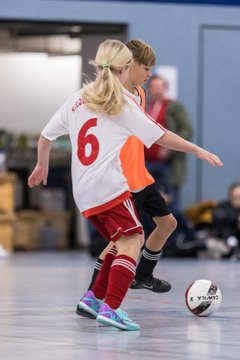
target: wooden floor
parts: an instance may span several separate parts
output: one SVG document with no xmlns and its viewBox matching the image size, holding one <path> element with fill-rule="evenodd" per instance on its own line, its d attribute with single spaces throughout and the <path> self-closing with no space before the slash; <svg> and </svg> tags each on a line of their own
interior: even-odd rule
<svg viewBox="0 0 240 360">
<path fill-rule="evenodd" d="M 4 260 L 0 260 L 0 358 L 6 360 L 24 359 L 43 360 L 79 360 L 83 359 L 110 360 L 146 359 L 179 360 L 221 360 L 240 359 L 240 264 L 227 261 L 160 260 L 155 274 L 172 282 L 172 290 L 166 294 L 155 294 L 145 290 L 130 290 L 122 307 L 127 311 L 132 318 L 141 324 L 141 331 L 133 332 L 125 332 L 99 325 L 95 320 L 83 319 L 75 314 L 75 308 L 79 298 L 86 289 L 95 261 L 84 252 L 66 253 L 47 253 L 19 253 Z M 192 281 L 199 278 L 206 278 L 215 281 L 222 291 L 223 301 L 218 313 L 208 318 L 199 318 L 192 315 L 184 304 L 184 291 Z"/>
</svg>

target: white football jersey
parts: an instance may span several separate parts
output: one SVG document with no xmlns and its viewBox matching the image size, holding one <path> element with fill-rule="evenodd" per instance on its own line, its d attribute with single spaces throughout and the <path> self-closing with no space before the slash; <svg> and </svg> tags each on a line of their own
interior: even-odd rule
<svg viewBox="0 0 240 360">
<path fill-rule="evenodd" d="M 127 181 L 123 174 L 119 157 L 120 151 L 127 138 L 132 135 L 137 136 L 148 148 L 154 143 L 165 133 L 165 129 L 160 126 L 142 110 L 142 109 L 131 97 L 124 93 L 124 96 L 127 102 L 119 115 L 115 116 L 102 115 L 91 112 L 83 102 L 80 91 L 72 95 L 53 116 L 42 132 L 42 135 L 49 140 L 54 140 L 60 136 L 69 134 L 72 147 L 72 161 L 71 166 L 73 190 L 73 196 L 78 207 L 81 212 L 85 212 L 90 209 L 89 216 L 100 211 L 93 210 L 115 199 L 120 196 L 128 190 Z"/>
</svg>

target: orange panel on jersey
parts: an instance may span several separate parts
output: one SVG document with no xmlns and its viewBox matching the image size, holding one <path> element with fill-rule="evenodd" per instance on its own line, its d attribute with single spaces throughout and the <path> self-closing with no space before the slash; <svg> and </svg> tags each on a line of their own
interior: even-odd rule
<svg viewBox="0 0 240 360">
<path fill-rule="evenodd" d="M 144 144 L 135 136 L 131 136 L 126 142 L 121 151 L 120 156 L 123 172 L 128 182 L 128 185 L 131 191 L 136 191 L 146 187 L 151 184 L 155 181 L 146 168 L 145 165 Z M 143 88 L 137 85 L 137 88 L 141 98 L 141 107 L 145 110 L 146 99 L 145 92 Z"/>
</svg>

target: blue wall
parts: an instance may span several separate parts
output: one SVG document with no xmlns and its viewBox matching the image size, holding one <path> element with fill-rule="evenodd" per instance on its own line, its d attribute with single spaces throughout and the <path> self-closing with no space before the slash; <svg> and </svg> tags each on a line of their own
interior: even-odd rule
<svg viewBox="0 0 240 360">
<path fill-rule="evenodd" d="M 203 128 L 204 118 L 203 85 L 201 77 L 207 76 L 204 72 L 204 28 L 214 26 L 227 29 L 240 26 L 240 7 L 202 6 L 195 6 L 174 4 L 170 5 L 152 3 L 112 2 L 86 1 L 20 0 L 0 1 L 0 19 L 63 21 L 114 23 L 126 23 L 129 27 L 129 38 L 137 37 L 142 38 L 151 44 L 155 50 L 159 63 L 176 66 L 179 70 L 179 98 L 186 105 L 193 123 L 195 134 L 194 140 L 205 144 L 204 140 L 205 132 Z M 189 156 L 188 173 L 188 180 L 183 190 L 183 199 L 184 205 L 190 205 L 203 196 L 210 198 L 223 198 L 226 194 L 226 187 L 232 180 L 236 181 L 238 174 L 235 170 L 230 173 L 225 169 L 213 171 L 211 179 L 204 177 L 205 172 L 193 156 Z M 209 150 L 216 151 L 222 156 L 224 161 L 228 162 L 231 157 L 231 147 L 228 139 L 222 138 L 222 129 L 216 126 L 210 142 L 207 143 Z M 208 70 L 207 74 L 209 83 L 215 83 L 217 74 Z M 217 121 L 214 110 L 209 107 L 207 115 L 211 121 Z M 240 45 L 234 49 L 240 54 Z M 224 176 L 226 183 L 221 182 Z M 236 164 L 240 163 L 240 157 L 236 162 Z"/>
</svg>

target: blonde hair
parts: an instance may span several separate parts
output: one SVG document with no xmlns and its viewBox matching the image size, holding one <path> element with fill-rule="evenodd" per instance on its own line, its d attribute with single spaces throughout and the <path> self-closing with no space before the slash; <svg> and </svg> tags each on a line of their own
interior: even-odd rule
<svg viewBox="0 0 240 360">
<path fill-rule="evenodd" d="M 133 58 L 134 61 L 141 65 L 142 64 L 146 66 L 155 66 L 156 62 L 156 59 L 155 54 L 151 46 L 144 42 L 143 40 L 139 39 L 133 39 L 127 42 L 126 41 L 126 45 L 131 52 L 132 52 Z"/>
<path fill-rule="evenodd" d="M 120 40 L 106 40 L 99 45 L 95 59 L 95 61 L 90 63 L 94 64 L 98 71 L 96 77 L 95 81 L 85 86 L 83 90 L 83 99 L 89 109 L 94 112 L 109 115 L 116 115 L 120 112 L 122 107 L 125 102 L 122 90 L 122 84 L 117 76 L 117 72 L 126 66 L 131 64 L 132 58 L 132 53 Z"/>
</svg>

